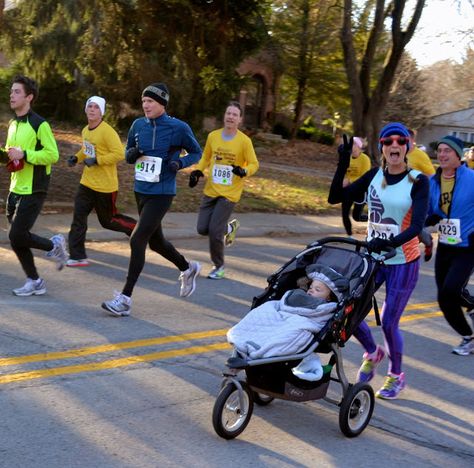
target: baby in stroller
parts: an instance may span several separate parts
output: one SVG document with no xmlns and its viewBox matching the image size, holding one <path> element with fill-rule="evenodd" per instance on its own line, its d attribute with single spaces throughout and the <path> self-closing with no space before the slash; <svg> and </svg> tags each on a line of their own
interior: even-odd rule
<svg viewBox="0 0 474 468">
<path fill-rule="evenodd" d="M 337 308 L 338 303 L 349 290 L 349 280 L 330 267 L 322 264 L 311 264 L 305 268 L 307 277 L 299 279 L 297 283 L 300 288 L 287 291 L 281 299 L 268 301 L 253 309 L 238 323 L 227 332 L 227 339 L 241 354 L 253 359 L 292 355 L 303 351 L 313 339 L 315 333 L 319 332 L 333 315 Z M 313 354 L 304 359 L 292 372 L 300 378 L 311 380 L 317 380 L 322 374 L 321 365 L 318 356 Z"/>
</svg>

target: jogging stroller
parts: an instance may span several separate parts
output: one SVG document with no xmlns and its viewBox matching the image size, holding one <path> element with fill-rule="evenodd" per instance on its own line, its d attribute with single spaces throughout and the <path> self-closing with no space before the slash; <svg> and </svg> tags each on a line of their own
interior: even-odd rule
<svg viewBox="0 0 474 468">
<path fill-rule="evenodd" d="M 349 292 L 338 303 L 334 314 L 300 354 L 252 359 L 235 350 L 227 361 L 220 392 L 214 405 L 212 419 L 216 433 L 226 439 L 234 438 L 244 431 L 250 420 L 254 403 L 264 407 L 276 398 L 298 402 L 322 399 L 339 406 L 339 424 L 341 432 L 348 437 L 358 436 L 368 424 L 371 418 L 375 401 L 373 389 L 368 383 L 349 383 L 344 372 L 341 350 L 374 305 L 378 321 L 378 312 L 374 297 L 375 289 L 374 279 L 376 270 L 386 260 L 396 255 L 394 249 L 375 258 L 367 252 L 367 243 L 349 238 L 327 237 L 309 245 L 267 279 L 268 285 L 264 291 L 253 299 L 251 310 L 268 301 L 281 299 L 286 291 L 296 288 L 298 279 L 305 275 L 305 268 L 313 263 L 329 266 L 349 279 Z M 323 368 L 323 378 L 314 382 L 298 378 L 291 370 L 300 364 L 302 360 L 315 352 L 330 355 L 328 362 Z M 342 398 L 338 400 L 326 397 L 330 381 L 338 382 L 342 388 Z M 333 367 L 336 375 L 332 376 Z"/>
</svg>

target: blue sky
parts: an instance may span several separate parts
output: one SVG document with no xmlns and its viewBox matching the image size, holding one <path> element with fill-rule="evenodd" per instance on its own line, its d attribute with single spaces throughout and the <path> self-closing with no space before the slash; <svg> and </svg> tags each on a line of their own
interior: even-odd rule
<svg viewBox="0 0 474 468">
<path fill-rule="evenodd" d="M 470 4 L 469 0 L 427 0 L 417 31 L 408 45 L 407 49 L 421 67 L 429 65 L 440 60 L 451 59 L 458 62 L 462 61 L 469 43 L 474 49 L 474 36 L 472 32 L 474 25 L 474 8 Z M 465 32 L 471 27 L 471 36 Z"/>
</svg>

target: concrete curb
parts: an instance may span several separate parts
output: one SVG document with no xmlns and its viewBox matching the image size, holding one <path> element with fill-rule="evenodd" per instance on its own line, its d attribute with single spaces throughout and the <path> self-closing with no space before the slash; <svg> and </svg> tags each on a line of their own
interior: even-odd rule
<svg viewBox="0 0 474 468">
<path fill-rule="evenodd" d="M 238 237 L 284 237 L 314 234 L 315 239 L 328 234 L 334 234 L 345 235 L 340 216 L 309 216 L 259 213 L 234 213 L 241 223 Z M 166 237 L 170 239 L 191 238 L 199 236 L 196 231 L 197 213 L 171 213 L 166 214 L 163 226 Z M 35 233 L 49 238 L 54 234 L 60 233 L 67 236 L 72 218 L 72 213 L 58 213 L 51 212 L 40 215 L 33 229 Z M 96 217 L 93 213 L 89 218 L 89 226 L 87 236 L 87 241 L 100 242 L 125 239 L 124 234 L 103 229 L 98 222 Z M 0 228 L 0 244 L 8 244 L 7 223 L 5 217 L 1 215 Z M 130 216 L 136 216 L 136 213 L 129 213 Z M 364 225 L 355 222 L 355 226 Z"/>
</svg>

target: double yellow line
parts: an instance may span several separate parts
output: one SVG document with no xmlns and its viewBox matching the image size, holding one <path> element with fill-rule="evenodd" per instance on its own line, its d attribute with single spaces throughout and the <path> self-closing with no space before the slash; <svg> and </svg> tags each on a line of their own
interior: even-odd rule
<svg viewBox="0 0 474 468">
<path fill-rule="evenodd" d="M 140 363 L 146 362 L 223 350 L 231 348 L 229 344 L 220 342 L 211 344 L 193 346 L 184 348 L 157 352 L 147 354 L 114 359 L 91 363 L 57 367 L 10 374 L 0 375 L 0 384 L 5 384 L 22 381 L 87 372 L 91 372 L 128 366 Z M 219 337 L 225 336 L 228 329 L 216 329 L 207 331 L 140 340 L 82 348 L 60 352 L 55 352 L 6 358 L 0 358 L 0 367 L 58 360 L 80 358 L 97 354 L 153 346 Z M 418 313 L 403 316 L 401 320 L 403 322 L 441 316 L 441 312 L 435 310 L 434 312 Z M 410 311 L 428 309 L 436 306 L 436 303 L 427 303 L 423 304 L 416 304 L 407 306 L 406 311 Z M 369 326 L 374 326 L 376 321 L 369 321 Z"/>
</svg>

